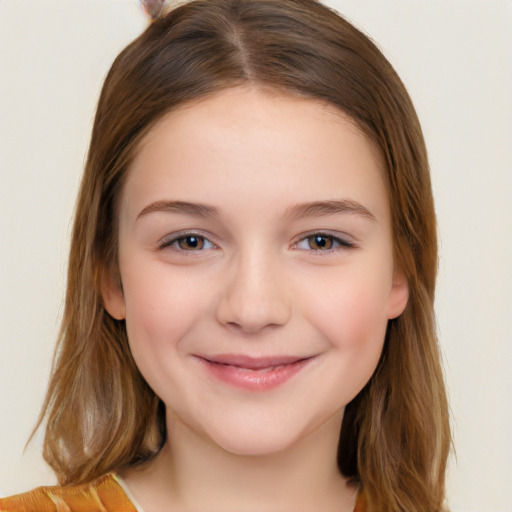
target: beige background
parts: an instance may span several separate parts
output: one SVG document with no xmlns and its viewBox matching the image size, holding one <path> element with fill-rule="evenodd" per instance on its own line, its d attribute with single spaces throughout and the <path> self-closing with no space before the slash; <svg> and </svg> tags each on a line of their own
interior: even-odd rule
<svg viewBox="0 0 512 512">
<path fill-rule="evenodd" d="M 452 462 L 449 481 L 450 503 L 454 512 L 510 512 L 509 481 L 512 474 L 512 162 L 512 0 L 332 0 L 328 3 L 336 7 L 375 39 L 403 77 L 416 104 L 429 147 L 439 219 L 442 254 L 437 308 L 441 343 L 445 358 L 458 460 Z M 70 220 L 99 87 L 111 62 L 120 49 L 147 24 L 134 0 L 0 0 L 0 463 L 0 496 L 54 481 L 40 459 L 39 435 L 23 455 L 24 444 L 34 423 L 43 396 L 62 302 Z"/>
</svg>

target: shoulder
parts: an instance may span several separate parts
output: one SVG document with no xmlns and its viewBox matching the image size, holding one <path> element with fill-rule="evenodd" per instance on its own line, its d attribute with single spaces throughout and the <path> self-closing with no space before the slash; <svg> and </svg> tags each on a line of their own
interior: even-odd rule
<svg viewBox="0 0 512 512">
<path fill-rule="evenodd" d="M 71 486 L 64 486 L 40 487 L 29 492 L 2 499 L 0 499 L 0 512 L 7 512 L 117 512 L 136 512 L 136 509 L 127 496 L 113 474 L 108 474 L 90 483 Z"/>
</svg>

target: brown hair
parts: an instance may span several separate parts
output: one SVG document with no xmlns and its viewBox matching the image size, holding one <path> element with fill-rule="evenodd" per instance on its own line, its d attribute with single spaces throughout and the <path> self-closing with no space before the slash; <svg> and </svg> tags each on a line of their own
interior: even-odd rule
<svg viewBox="0 0 512 512">
<path fill-rule="evenodd" d="M 111 471 L 149 461 L 165 443 L 164 406 L 140 375 L 129 350 L 124 323 L 109 316 L 102 307 L 101 284 L 106 275 L 117 279 L 116 204 L 138 145 L 154 124 L 168 112 L 188 102 L 230 87 L 249 84 L 330 103 L 351 117 L 378 148 L 386 165 L 394 239 L 395 259 L 407 276 L 411 295 L 404 314 L 390 321 L 381 360 L 369 383 L 346 408 L 339 445 L 339 469 L 345 476 L 360 479 L 369 511 L 437 511 L 442 510 L 446 461 L 450 445 L 448 409 L 435 330 L 433 307 L 437 262 L 436 226 L 426 150 L 418 120 L 406 90 L 390 64 L 368 38 L 333 11 L 313 0 L 194 0 L 174 9 L 153 23 L 117 57 L 105 81 L 97 110 L 90 148 L 78 200 L 71 244 L 65 312 L 51 380 L 39 424 L 46 418 L 45 457 L 63 484 L 84 482 Z"/>
</svg>

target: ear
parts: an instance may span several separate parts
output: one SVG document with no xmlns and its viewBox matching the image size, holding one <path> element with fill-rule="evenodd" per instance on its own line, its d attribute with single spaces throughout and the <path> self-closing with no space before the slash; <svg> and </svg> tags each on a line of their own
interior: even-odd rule
<svg viewBox="0 0 512 512">
<path fill-rule="evenodd" d="M 394 319 L 402 314 L 407 304 L 409 296 L 409 285 L 406 277 L 403 271 L 399 268 L 395 268 L 393 275 L 392 287 L 388 301 L 388 311 L 387 313 L 388 319 Z"/>
<path fill-rule="evenodd" d="M 117 320 L 121 320 L 125 319 L 126 313 L 124 296 L 118 271 L 114 271 L 110 269 L 104 271 L 101 280 L 101 293 L 104 309 L 108 312 L 110 316 Z"/>
</svg>

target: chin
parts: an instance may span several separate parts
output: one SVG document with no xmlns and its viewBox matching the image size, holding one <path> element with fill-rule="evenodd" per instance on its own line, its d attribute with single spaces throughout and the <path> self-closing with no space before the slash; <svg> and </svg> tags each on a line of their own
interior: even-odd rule
<svg viewBox="0 0 512 512">
<path fill-rule="evenodd" d="M 217 445 L 227 452 L 242 457 L 262 457 L 280 453 L 290 448 L 296 443 L 297 439 L 291 439 L 286 436 L 278 436 L 274 431 L 273 435 L 263 436 L 258 434 L 249 436 L 232 436 L 228 439 L 224 439 L 216 441 Z"/>
<path fill-rule="evenodd" d="M 212 430 L 206 434 L 215 444 L 225 451 L 238 456 L 253 457 L 269 456 L 297 448 L 317 431 L 323 428 L 315 424 L 299 424 L 296 420 L 288 422 L 282 418 L 264 421 L 260 418 L 253 421 L 237 422 L 233 421 L 228 424 L 218 425 Z"/>
</svg>

